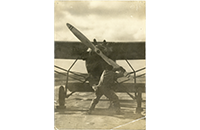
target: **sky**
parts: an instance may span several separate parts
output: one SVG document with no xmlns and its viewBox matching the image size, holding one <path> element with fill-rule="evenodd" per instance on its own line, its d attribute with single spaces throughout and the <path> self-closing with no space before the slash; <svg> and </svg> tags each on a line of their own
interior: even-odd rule
<svg viewBox="0 0 200 130">
<path fill-rule="evenodd" d="M 146 5 L 145 1 L 86 1 L 54 1 L 54 41 L 79 41 L 70 31 L 67 27 L 65 23 L 69 23 L 75 27 L 85 35 L 91 42 L 94 38 L 98 41 L 102 41 L 106 38 L 106 41 L 124 42 L 127 41 L 131 42 L 136 41 L 146 41 Z M 55 59 L 55 65 L 61 66 L 67 69 L 70 65 L 72 61 L 70 60 L 63 60 Z M 145 67 L 145 60 L 129 61 L 137 69 Z M 78 61 L 74 68 L 75 70 L 85 72 L 84 61 Z M 126 68 L 125 69 L 129 69 L 122 60 L 117 62 Z"/>
</svg>

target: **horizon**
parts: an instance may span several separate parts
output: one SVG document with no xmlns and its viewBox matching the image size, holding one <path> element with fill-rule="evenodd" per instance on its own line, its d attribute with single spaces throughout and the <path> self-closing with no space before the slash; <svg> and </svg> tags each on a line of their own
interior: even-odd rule
<svg viewBox="0 0 200 130">
<path fill-rule="evenodd" d="M 58 66 L 67 70 L 69 69 L 69 68 L 75 60 L 63 59 L 54 59 L 54 65 Z M 81 60 L 77 60 L 77 61 L 71 69 L 71 71 L 82 73 L 87 73 L 86 67 L 85 65 L 85 61 L 80 59 Z M 144 60 L 128 60 L 129 62 L 132 66 L 135 71 L 142 68 L 146 67 L 146 59 Z M 125 60 L 117 60 L 116 63 L 123 67 L 127 72 L 132 72 L 132 70 L 126 62 Z M 146 70 L 146 69 L 143 70 L 138 72 L 137 74 L 142 74 L 147 71 Z M 54 67 L 54 70 L 61 72 L 65 72 L 62 70 L 58 69 Z"/>
</svg>

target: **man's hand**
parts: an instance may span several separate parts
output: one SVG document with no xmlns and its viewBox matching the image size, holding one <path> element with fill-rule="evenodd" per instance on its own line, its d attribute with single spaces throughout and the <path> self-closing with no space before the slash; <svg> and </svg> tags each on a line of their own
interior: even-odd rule
<svg viewBox="0 0 200 130">
<path fill-rule="evenodd" d="M 96 91 L 98 87 L 98 86 L 94 84 L 92 87 L 94 91 Z"/>
</svg>

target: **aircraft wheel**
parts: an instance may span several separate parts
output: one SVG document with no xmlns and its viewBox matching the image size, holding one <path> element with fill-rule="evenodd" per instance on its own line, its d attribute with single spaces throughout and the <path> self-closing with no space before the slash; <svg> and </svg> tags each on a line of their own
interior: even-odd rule
<svg viewBox="0 0 200 130">
<path fill-rule="evenodd" d="M 59 91 L 59 105 L 60 107 L 64 107 L 65 105 L 65 96 L 64 87 L 62 86 L 60 86 Z"/>
</svg>

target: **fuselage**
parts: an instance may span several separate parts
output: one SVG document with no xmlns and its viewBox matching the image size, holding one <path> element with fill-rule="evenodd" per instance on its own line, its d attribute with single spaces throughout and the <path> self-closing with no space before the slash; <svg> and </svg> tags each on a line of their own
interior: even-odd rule
<svg viewBox="0 0 200 130">
<path fill-rule="evenodd" d="M 87 54 L 87 57 L 85 58 L 86 62 L 85 61 L 86 65 L 86 68 L 88 72 L 89 76 L 88 82 L 89 80 L 90 84 L 90 85 L 97 84 L 102 73 L 106 64 L 107 64 L 101 57 L 91 50 L 89 50 Z M 102 51 L 108 58 L 112 52 L 112 48 L 111 48 L 107 45 L 100 44 L 95 46 Z"/>
</svg>

